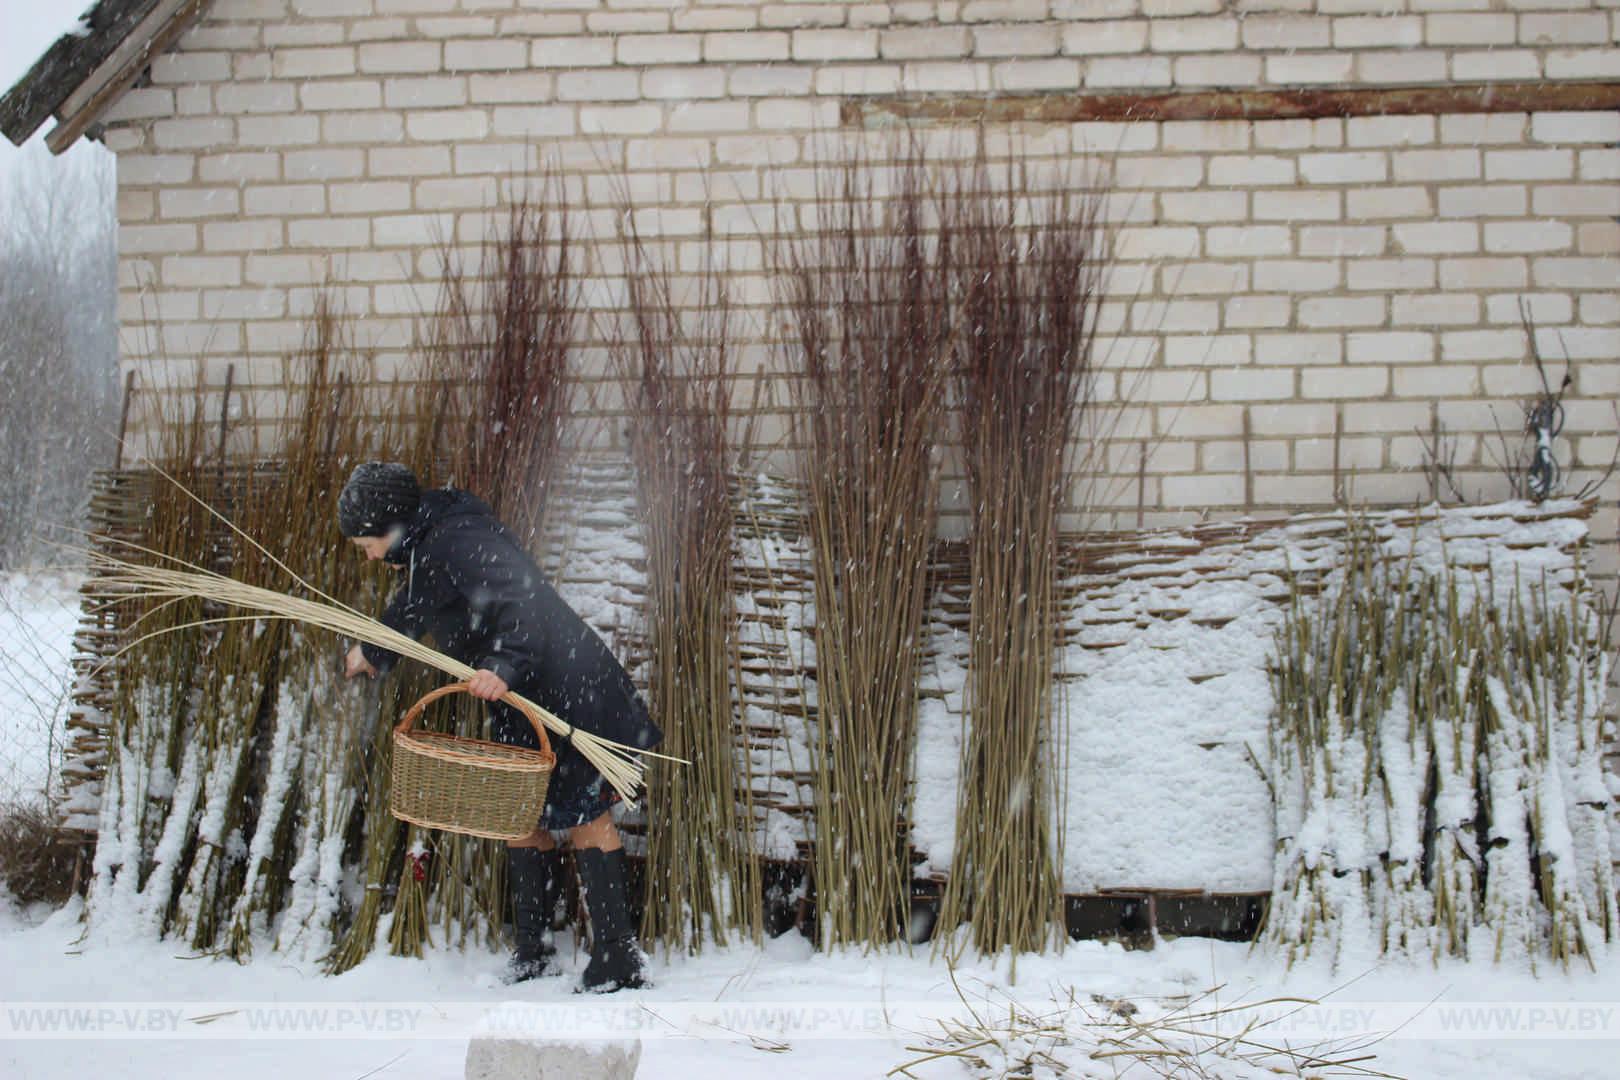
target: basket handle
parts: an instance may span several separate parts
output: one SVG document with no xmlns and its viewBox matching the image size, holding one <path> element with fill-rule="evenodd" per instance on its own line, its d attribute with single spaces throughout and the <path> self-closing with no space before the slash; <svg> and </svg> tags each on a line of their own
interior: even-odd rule
<svg viewBox="0 0 1620 1080">
<path fill-rule="evenodd" d="M 469 692 L 467 682 L 458 682 L 440 686 L 424 695 L 409 708 L 396 726 L 395 731 L 400 734 L 408 733 L 428 704 L 452 694 Z M 550 755 L 552 751 L 546 730 L 537 712 L 509 691 L 501 700 L 515 707 L 529 719 L 539 738 L 541 750 Z"/>
</svg>

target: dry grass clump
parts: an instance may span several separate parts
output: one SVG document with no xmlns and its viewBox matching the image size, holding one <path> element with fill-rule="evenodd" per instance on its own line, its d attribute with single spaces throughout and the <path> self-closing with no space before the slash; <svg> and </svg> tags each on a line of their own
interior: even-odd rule
<svg viewBox="0 0 1620 1080">
<path fill-rule="evenodd" d="M 16 801 L 0 805 L 0 882 L 15 900 L 21 904 L 46 903 L 54 906 L 67 902 L 76 886 L 75 868 L 83 850 L 82 834 L 62 828 L 53 809 L 42 801 Z"/>
<path fill-rule="evenodd" d="M 820 937 L 825 945 L 890 942 L 903 935 L 911 873 L 903 822 L 908 820 L 923 630 L 937 498 L 936 446 L 944 413 L 950 314 L 946 281 L 939 273 L 928 230 L 924 155 L 914 147 L 894 155 L 892 194 L 881 189 L 874 169 L 852 151 L 820 172 L 816 226 L 805 234 L 771 242 L 775 284 L 788 329 L 780 350 L 795 393 L 794 436 L 799 446 L 813 556 L 815 616 L 814 839 L 811 857 Z"/>
<path fill-rule="evenodd" d="M 958 327 L 951 358 L 968 485 L 970 618 L 966 718 L 955 852 L 941 912 L 947 926 L 969 922 L 973 945 L 982 952 L 1040 950 L 1061 920 L 1061 889 L 1054 831 L 1057 814 L 1053 760 L 1059 741 L 1053 726 L 1059 604 L 1060 520 L 1070 496 L 1073 446 L 1094 385 L 1093 350 L 1105 265 L 1100 193 L 1068 184 L 1055 185 L 1060 194 L 1033 200 L 1023 169 L 1010 165 L 999 175 L 982 159 L 958 172 L 943 204 L 941 245 Z"/>
<path fill-rule="evenodd" d="M 628 316 L 610 335 L 614 359 L 627 386 L 630 449 L 637 475 L 637 498 L 647 562 L 646 624 L 650 710 L 665 734 L 662 750 L 691 764 L 672 767 L 657 763 L 649 770 L 645 878 L 649 897 L 642 919 L 642 939 L 696 954 L 706 939 L 723 945 L 733 933 L 758 941 L 763 923 L 761 882 L 752 844 L 754 827 L 748 757 L 738 745 L 739 634 L 734 582 L 735 512 L 732 494 L 735 453 L 729 443 L 731 419 L 731 312 L 720 269 L 708 264 L 687 309 L 672 292 L 673 273 L 654 260 L 634 226 L 634 212 L 626 205 L 622 218 L 629 223 Z"/>
</svg>

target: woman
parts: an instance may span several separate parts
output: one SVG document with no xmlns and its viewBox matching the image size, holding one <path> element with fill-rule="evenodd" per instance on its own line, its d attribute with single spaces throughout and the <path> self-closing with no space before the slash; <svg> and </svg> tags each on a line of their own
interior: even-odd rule
<svg viewBox="0 0 1620 1080">
<path fill-rule="evenodd" d="M 478 670 L 468 682 L 470 694 L 490 702 L 493 735 L 499 742 L 538 748 L 539 740 L 526 715 L 498 700 L 511 689 L 591 734 L 645 750 L 662 739 L 630 679 L 601 638 L 558 596 L 534 562 L 481 499 L 451 488 L 423 491 L 408 466 L 374 461 L 356 467 L 338 498 L 339 529 L 370 559 L 382 559 L 405 575 L 380 618 L 384 624 L 417 640 L 430 634 L 439 650 Z M 602 992 L 643 985 L 643 961 L 628 914 L 623 846 L 608 809 L 619 798 L 599 772 L 564 738 L 552 736 L 557 761 L 540 821 L 530 836 L 509 843 L 509 874 L 516 945 L 509 971 L 512 982 L 530 979 L 553 971 L 555 951 L 550 940 L 551 919 L 560 893 L 560 857 L 553 832 L 567 831 L 592 925 L 591 957 L 580 988 Z M 399 656 L 366 643 L 348 650 L 346 676 L 386 674 Z"/>
</svg>

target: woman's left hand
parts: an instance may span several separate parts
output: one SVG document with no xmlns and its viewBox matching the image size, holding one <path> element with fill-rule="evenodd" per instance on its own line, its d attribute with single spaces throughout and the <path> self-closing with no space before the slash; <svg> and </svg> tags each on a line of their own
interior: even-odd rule
<svg viewBox="0 0 1620 1080">
<path fill-rule="evenodd" d="M 491 701 L 498 700 L 508 693 L 509 687 L 503 679 L 492 671 L 487 669 L 479 669 L 467 682 L 468 692 L 478 698 Z"/>
</svg>

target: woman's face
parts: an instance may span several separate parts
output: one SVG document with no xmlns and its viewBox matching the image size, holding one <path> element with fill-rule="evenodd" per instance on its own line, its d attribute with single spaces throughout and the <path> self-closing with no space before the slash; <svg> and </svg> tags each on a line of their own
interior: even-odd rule
<svg viewBox="0 0 1620 1080">
<path fill-rule="evenodd" d="M 351 538 L 353 544 L 357 546 L 364 554 L 367 559 L 374 561 L 384 558 L 392 544 L 392 536 L 361 536 Z"/>
</svg>

